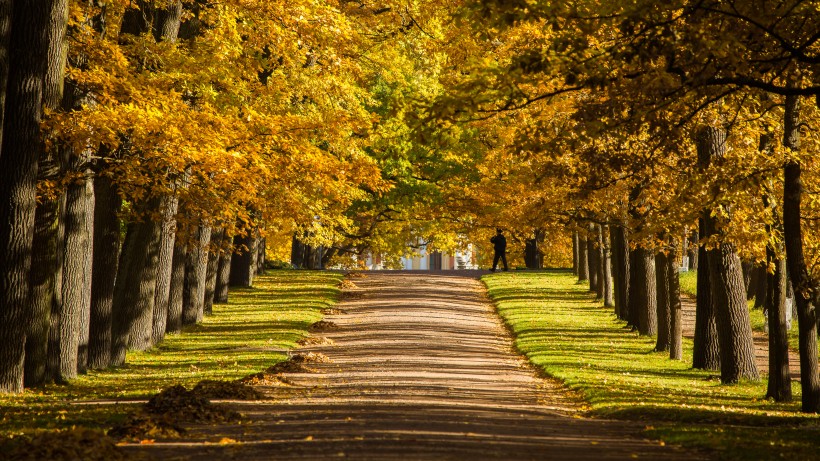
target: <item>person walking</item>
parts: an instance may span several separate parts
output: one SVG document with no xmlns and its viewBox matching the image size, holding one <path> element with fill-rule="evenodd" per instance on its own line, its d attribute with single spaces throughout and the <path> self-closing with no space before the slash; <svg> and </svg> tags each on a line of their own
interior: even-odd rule
<svg viewBox="0 0 820 461">
<path fill-rule="evenodd" d="M 497 234 L 491 238 L 490 241 L 494 246 L 494 252 L 493 265 L 490 271 L 495 272 L 498 266 L 499 258 L 503 263 L 504 271 L 508 271 L 508 266 L 506 256 L 506 239 L 501 228 L 497 228 Z"/>
</svg>

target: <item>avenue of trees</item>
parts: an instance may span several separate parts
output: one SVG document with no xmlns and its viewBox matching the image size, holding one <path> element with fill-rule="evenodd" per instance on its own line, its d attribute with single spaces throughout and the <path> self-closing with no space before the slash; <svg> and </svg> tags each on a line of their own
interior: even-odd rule
<svg viewBox="0 0 820 461">
<path fill-rule="evenodd" d="M 494 0 L 269 0 L 0 0 L 0 198 L 0 391 L 11 392 L 48 382 L 65 382 L 87 369 L 122 365 L 127 349 L 146 349 L 208 314 L 214 302 L 225 302 L 228 285 L 249 285 L 267 250 L 286 246 L 293 261 L 304 267 L 351 263 L 368 253 L 398 259 L 411 243 L 447 251 L 474 241 L 488 254 L 487 239 L 500 226 L 529 268 L 575 263 L 576 272 L 618 315 L 676 359 L 681 358 L 678 266 L 684 255 L 699 268 L 694 367 L 718 370 L 724 383 L 757 378 L 746 300 L 751 291 L 768 314 L 771 360 L 768 397 L 790 400 L 786 330 L 788 297 L 793 299 L 799 329 L 803 410 L 820 412 L 816 306 L 820 301 L 820 210 L 817 154 L 820 93 L 820 4 L 810 1 L 545 2 Z"/>
</svg>

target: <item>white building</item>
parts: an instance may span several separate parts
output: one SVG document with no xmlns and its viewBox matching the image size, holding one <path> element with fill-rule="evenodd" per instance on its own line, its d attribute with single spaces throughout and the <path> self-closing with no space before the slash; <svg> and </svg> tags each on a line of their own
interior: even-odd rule
<svg viewBox="0 0 820 461">
<path fill-rule="evenodd" d="M 476 260 L 473 246 L 470 243 L 464 251 L 458 251 L 453 255 L 446 253 L 436 252 L 428 253 L 424 245 L 420 248 L 418 256 L 412 257 L 401 257 L 402 270 L 448 270 L 471 269 L 479 269 Z M 368 256 L 366 264 L 369 270 L 382 270 L 384 269 L 381 259 L 378 255 L 374 256 Z"/>
</svg>

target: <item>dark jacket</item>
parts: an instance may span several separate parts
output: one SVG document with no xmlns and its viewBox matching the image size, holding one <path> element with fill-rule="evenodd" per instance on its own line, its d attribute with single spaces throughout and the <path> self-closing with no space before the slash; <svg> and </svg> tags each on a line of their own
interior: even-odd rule
<svg viewBox="0 0 820 461">
<path fill-rule="evenodd" d="M 505 252 L 506 248 L 506 238 L 502 234 L 498 234 L 493 237 L 489 240 L 494 244 L 494 251 L 497 253 L 501 253 Z"/>
</svg>

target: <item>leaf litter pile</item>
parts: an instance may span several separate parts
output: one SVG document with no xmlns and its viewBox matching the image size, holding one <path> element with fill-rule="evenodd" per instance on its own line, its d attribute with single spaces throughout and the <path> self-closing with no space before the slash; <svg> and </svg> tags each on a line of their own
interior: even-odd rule
<svg viewBox="0 0 820 461">
<path fill-rule="evenodd" d="M 311 373 L 315 371 L 307 365 L 313 363 L 329 363 L 330 359 L 323 354 L 314 352 L 308 352 L 294 355 L 287 360 L 278 363 L 261 372 L 250 375 L 241 380 L 244 384 L 269 386 L 274 385 L 291 385 L 291 382 L 286 378 L 281 376 L 282 373 Z"/>
<path fill-rule="evenodd" d="M 117 447 L 115 440 L 99 431 L 84 428 L 61 431 L 42 432 L 32 435 L 20 435 L 0 442 L 0 449 L 3 459 L 10 459 L 22 461 L 34 461 L 49 460 L 60 461 L 64 460 L 103 461 L 133 461 L 145 459 L 141 454 L 128 453 Z"/>
<path fill-rule="evenodd" d="M 331 321 L 321 320 L 314 323 L 307 329 L 311 332 L 318 332 L 325 331 L 334 330 L 339 328 L 337 324 Z"/>
</svg>

